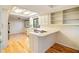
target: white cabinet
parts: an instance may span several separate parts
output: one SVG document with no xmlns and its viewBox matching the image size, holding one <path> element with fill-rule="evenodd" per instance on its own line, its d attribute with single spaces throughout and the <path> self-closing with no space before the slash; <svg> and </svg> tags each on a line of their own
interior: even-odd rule
<svg viewBox="0 0 79 59">
<path fill-rule="evenodd" d="M 48 29 L 50 28 L 46 29 L 47 28 L 43 29 L 47 32 L 43 33 L 37 33 L 32 30 L 31 32 L 30 30 L 28 35 L 29 35 L 30 48 L 31 48 L 33 53 L 44 53 L 47 49 L 48 51 L 48 47 L 49 48 L 53 45 L 54 45 L 55 42 L 56 44 L 56 36 L 58 32 L 58 29 L 50 29 L 52 28 Z"/>
<path fill-rule="evenodd" d="M 50 24 L 50 20 L 51 20 L 50 14 L 46 14 L 44 15 L 40 15 L 39 18 L 39 25 L 42 26 L 46 26 Z"/>
<path fill-rule="evenodd" d="M 64 15 L 64 24 L 79 24 L 79 7 L 75 8 L 74 8 L 66 10 L 63 11 Z"/>
<path fill-rule="evenodd" d="M 52 13 L 51 14 L 51 24 L 63 24 L 63 11 L 58 11 L 60 12 Z"/>
<path fill-rule="evenodd" d="M 51 13 L 51 24 L 72 24 L 70 25 L 75 24 L 73 25 L 77 24 L 78 26 L 79 22 L 79 7 L 75 7 L 77 8 L 66 9 L 68 10 L 59 11 L 54 13 Z"/>
<path fill-rule="evenodd" d="M 52 34 L 44 37 L 40 37 L 35 35 L 30 34 L 30 45 L 33 53 L 43 53 L 49 48 L 53 45 L 55 44 L 56 40 L 55 40 L 53 35 L 55 34 Z"/>
</svg>

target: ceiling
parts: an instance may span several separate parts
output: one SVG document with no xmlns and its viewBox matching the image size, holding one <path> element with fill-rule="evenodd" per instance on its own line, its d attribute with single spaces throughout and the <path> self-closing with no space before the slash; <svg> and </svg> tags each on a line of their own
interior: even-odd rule
<svg viewBox="0 0 79 59">
<path fill-rule="evenodd" d="M 16 7 L 24 8 L 28 10 L 30 10 L 36 12 L 40 14 L 49 13 L 51 10 L 50 6 L 49 8 L 48 5 L 20 5 L 19 7 L 19 5 Z"/>
<path fill-rule="evenodd" d="M 17 7 L 31 11 L 36 12 L 41 15 L 51 13 L 59 11 L 68 9 L 76 7 L 78 7 L 78 5 L 14 5 Z M 28 18 L 28 16 L 18 15 L 14 15 L 16 16 Z"/>
<path fill-rule="evenodd" d="M 78 5 L 17 5 L 17 7 L 23 8 L 29 10 L 40 13 L 40 14 L 44 14 L 48 13 L 55 12 L 68 9 L 71 8 L 78 7 Z"/>
</svg>

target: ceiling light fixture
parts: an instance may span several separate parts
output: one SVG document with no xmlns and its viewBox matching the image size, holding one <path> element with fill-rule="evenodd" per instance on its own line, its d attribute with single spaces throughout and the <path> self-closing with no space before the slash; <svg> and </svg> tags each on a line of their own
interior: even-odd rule
<svg viewBox="0 0 79 59">
<path fill-rule="evenodd" d="M 12 11 L 15 13 L 21 13 L 26 9 L 21 9 L 17 7 L 13 7 Z"/>
<path fill-rule="evenodd" d="M 32 13 L 31 11 L 25 11 L 24 14 L 26 15 Z"/>
<path fill-rule="evenodd" d="M 36 15 L 38 14 L 34 12 L 30 14 L 28 15 L 30 16 Z"/>
<path fill-rule="evenodd" d="M 20 9 L 15 9 L 14 12 L 16 13 L 20 13 L 24 10 Z"/>
<path fill-rule="evenodd" d="M 22 9 L 17 7 L 13 7 L 11 14 L 24 16 L 31 16 L 38 15 L 38 13 L 30 11 L 31 10 Z"/>
</svg>

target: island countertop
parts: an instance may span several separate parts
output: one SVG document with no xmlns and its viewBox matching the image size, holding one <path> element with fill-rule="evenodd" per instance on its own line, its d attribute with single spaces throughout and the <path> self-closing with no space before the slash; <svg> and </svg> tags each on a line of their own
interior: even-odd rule
<svg viewBox="0 0 79 59">
<path fill-rule="evenodd" d="M 31 48 L 33 53 L 43 53 L 50 47 L 56 43 L 55 36 L 55 35 L 59 30 L 59 28 L 56 28 L 52 27 L 54 28 L 48 27 L 43 27 L 41 28 L 35 28 L 33 29 L 34 28 L 29 28 L 27 32 L 28 32 L 30 45 Z M 45 32 L 39 32 L 40 31 L 44 31 Z M 33 30 L 35 29 L 35 31 Z M 38 30 L 39 30 L 39 31 L 38 31 Z"/>
<path fill-rule="evenodd" d="M 41 37 L 46 36 L 59 31 L 59 30 L 60 29 L 56 28 L 45 27 L 43 28 L 37 28 L 35 29 L 40 31 L 42 30 L 46 31 L 44 33 L 38 32 L 34 32 L 34 28 L 31 29 L 30 27 L 28 30 L 29 33 L 34 35 L 37 36 Z"/>
</svg>

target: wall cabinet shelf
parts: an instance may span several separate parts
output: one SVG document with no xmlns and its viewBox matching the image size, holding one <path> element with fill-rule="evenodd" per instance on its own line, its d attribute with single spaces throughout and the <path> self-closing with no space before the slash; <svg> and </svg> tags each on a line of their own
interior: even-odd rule
<svg viewBox="0 0 79 59">
<path fill-rule="evenodd" d="M 53 13 L 51 13 L 51 24 L 55 24 L 62 25 L 60 24 L 65 25 L 79 25 L 79 7 L 74 8 L 70 9 L 69 9 L 57 12 Z"/>
<path fill-rule="evenodd" d="M 51 24 L 63 24 L 63 12 L 61 10 L 60 12 L 52 13 L 51 14 Z"/>
</svg>

